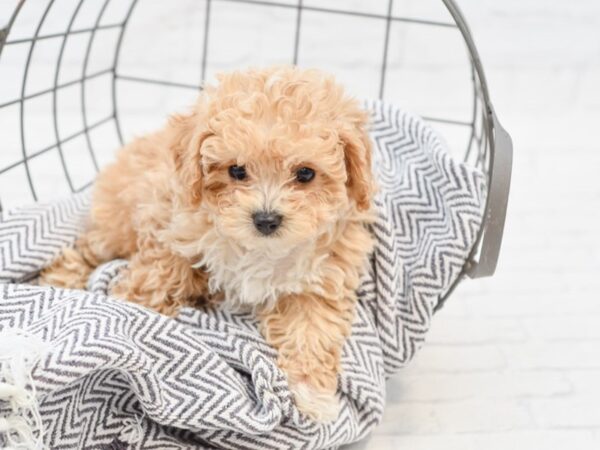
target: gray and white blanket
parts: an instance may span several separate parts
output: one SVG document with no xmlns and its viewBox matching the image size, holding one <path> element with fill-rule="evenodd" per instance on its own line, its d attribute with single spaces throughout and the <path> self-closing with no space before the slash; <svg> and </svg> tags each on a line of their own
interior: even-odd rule
<svg viewBox="0 0 600 450">
<path fill-rule="evenodd" d="M 0 214 L 0 449 L 22 440 L 49 448 L 74 449 L 104 449 L 273 448 L 331 448 L 360 439 L 381 421 L 385 397 L 385 380 L 408 363 L 424 341 L 437 300 L 456 279 L 475 241 L 482 219 L 486 188 L 484 175 L 451 158 L 436 133 L 420 119 L 384 103 L 372 102 L 373 120 L 371 135 L 375 146 L 374 165 L 380 187 L 377 202 L 380 217 L 371 229 L 377 241 L 369 273 L 364 276 L 359 292 L 360 300 L 351 335 L 344 348 L 339 386 L 343 406 L 339 418 L 331 424 L 317 424 L 300 414 L 293 402 L 284 374 L 275 363 L 275 353 L 259 335 L 253 316 L 218 310 L 185 309 L 177 319 L 167 318 L 145 308 L 106 295 L 108 283 L 127 262 L 117 260 L 97 269 L 90 280 L 88 292 L 34 286 L 36 275 L 66 245 L 74 243 L 90 204 L 86 193 L 57 203 L 20 208 Z"/>
</svg>

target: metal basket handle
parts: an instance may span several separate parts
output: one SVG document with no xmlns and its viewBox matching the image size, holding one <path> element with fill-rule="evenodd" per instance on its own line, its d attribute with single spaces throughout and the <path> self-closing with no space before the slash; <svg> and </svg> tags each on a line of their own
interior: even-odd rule
<svg viewBox="0 0 600 450">
<path fill-rule="evenodd" d="M 491 141 L 489 175 L 488 179 L 489 187 L 481 241 L 478 261 L 471 260 L 467 273 L 470 278 L 479 278 L 493 275 L 497 265 L 503 234 L 509 194 L 512 168 L 513 144 L 510 136 L 501 125 L 491 105 L 488 113 L 493 128 Z"/>
<path fill-rule="evenodd" d="M 480 233 L 478 240 L 469 258 L 465 272 L 471 278 L 479 278 L 493 275 L 497 266 L 504 228 L 510 185 L 512 166 L 513 145 L 509 135 L 501 125 L 494 111 L 489 95 L 487 83 L 482 64 L 470 30 L 464 17 L 456 3 L 452 0 L 442 0 L 455 21 L 464 39 L 469 51 L 473 65 L 479 79 L 481 92 L 483 98 L 487 121 L 490 150 L 490 157 L 488 175 L 488 195 L 486 201 L 483 229 Z M 475 253 L 479 253 L 479 259 L 475 260 Z"/>
</svg>

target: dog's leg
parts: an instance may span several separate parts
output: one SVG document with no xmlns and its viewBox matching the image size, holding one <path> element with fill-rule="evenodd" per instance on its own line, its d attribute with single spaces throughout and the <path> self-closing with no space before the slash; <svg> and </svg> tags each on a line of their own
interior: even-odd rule
<svg viewBox="0 0 600 450">
<path fill-rule="evenodd" d="M 194 306 L 211 301 L 208 291 L 208 275 L 202 270 L 193 268 L 190 261 L 174 253 L 157 243 L 147 243 L 147 245 L 139 249 L 130 260 L 128 268 L 121 274 L 119 279 L 112 289 L 111 294 L 140 304 L 153 309 L 163 314 L 172 316 L 176 314 L 181 306 L 186 304 Z"/>
<path fill-rule="evenodd" d="M 124 206 L 117 210 L 120 214 L 115 213 L 114 207 L 106 206 L 114 203 L 113 198 L 105 192 L 107 190 L 97 187 L 97 200 L 85 232 L 77 241 L 73 248 L 64 248 L 59 256 L 47 267 L 40 274 L 40 284 L 75 289 L 85 289 L 90 274 L 98 265 L 116 258 L 126 258 L 136 250 L 136 234 L 126 216 Z"/>
<path fill-rule="evenodd" d="M 101 258 L 87 234 L 77 240 L 74 248 L 64 248 L 59 256 L 47 267 L 41 271 L 39 281 L 41 285 L 48 285 L 65 288 L 76 289 L 85 289 L 90 273 L 101 263 L 111 258 Z"/>
<path fill-rule="evenodd" d="M 355 302 L 354 298 L 338 299 L 329 299 L 313 294 L 297 294 L 281 298 L 273 309 L 259 313 L 262 332 L 268 343 L 278 349 L 278 365 L 287 373 L 289 385 L 299 409 L 317 421 L 333 421 L 339 413 L 339 400 L 336 394 L 337 388 L 337 377 L 340 367 L 340 357 L 343 345 L 350 332 L 354 314 Z"/>
</svg>

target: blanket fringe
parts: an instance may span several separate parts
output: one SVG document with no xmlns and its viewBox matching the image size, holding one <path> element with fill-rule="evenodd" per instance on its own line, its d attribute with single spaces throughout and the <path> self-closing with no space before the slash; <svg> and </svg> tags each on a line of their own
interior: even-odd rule
<svg viewBox="0 0 600 450">
<path fill-rule="evenodd" d="M 43 426 L 37 403 L 35 387 L 30 373 L 34 365 L 50 346 L 38 337 L 21 330 L 9 329 L 0 332 L 0 446 L 4 445 L 4 449 L 35 450 L 45 449 L 43 442 Z"/>
</svg>

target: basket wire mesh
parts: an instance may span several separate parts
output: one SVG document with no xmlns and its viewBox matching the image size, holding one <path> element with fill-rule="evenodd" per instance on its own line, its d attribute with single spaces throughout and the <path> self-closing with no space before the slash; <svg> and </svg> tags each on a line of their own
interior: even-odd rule
<svg viewBox="0 0 600 450">
<path fill-rule="evenodd" d="M 172 90 L 200 91 L 219 52 L 213 45 L 224 40 L 214 36 L 216 10 L 226 3 L 231 8 L 261 8 L 294 15 L 289 27 L 293 37 L 290 55 L 275 62 L 304 65 L 307 51 L 301 44 L 318 27 L 306 28 L 306 22 L 317 17 L 327 26 L 345 18 L 368 21 L 369 26 L 351 32 L 381 28 L 382 37 L 378 51 L 379 67 L 372 83 L 379 99 L 387 99 L 392 82 L 390 75 L 393 42 L 391 33 L 399 25 L 456 32 L 466 46 L 465 53 L 471 92 L 468 118 L 450 115 L 422 114 L 425 119 L 439 127 L 446 126 L 466 131 L 466 138 L 454 148 L 463 148 L 461 157 L 468 163 L 479 168 L 487 175 L 489 187 L 485 223 L 473 252 L 462 273 L 473 277 L 490 275 L 494 272 L 500 246 L 509 185 L 512 148 L 509 138 L 498 122 L 492 107 L 482 66 L 468 27 L 456 4 L 451 0 L 435 0 L 445 8 L 446 15 L 429 18 L 402 14 L 411 0 L 383 0 L 378 10 L 365 9 L 366 2 L 328 0 L 319 2 L 304 0 L 205 0 L 193 2 L 191 8 L 202 10 L 204 20 L 193 25 L 201 28 L 202 41 L 197 82 L 156 75 L 152 67 L 149 74 L 129 73 L 123 69 L 122 49 L 130 22 L 138 5 L 153 0 L 20 0 L 0 11 L 0 79 L 19 79 L 14 73 L 2 74 L 3 58 L 10 50 L 25 56 L 11 67 L 22 70 L 19 86 L 0 87 L 0 131 L 18 131 L 15 138 L 4 143 L 5 150 L 0 151 L 0 207 L 54 197 L 59 189 L 39 183 L 42 177 L 33 166 L 51 153 L 69 192 L 84 191 L 93 181 L 93 175 L 109 160 L 104 149 L 113 150 L 127 140 L 131 133 L 124 132 L 123 123 L 128 110 L 120 104 L 132 85 L 150 85 Z M 35 147 L 36 127 L 27 121 L 31 103 L 44 98 L 50 108 L 43 116 L 51 119 L 51 134 L 46 145 Z M 58 45 L 54 58 L 49 50 L 45 56 L 52 76 L 49 85 L 36 89 L 33 81 L 40 72 L 33 65 L 35 51 L 50 41 Z M 61 101 L 71 96 L 79 98 L 76 125 L 66 132 L 61 119 Z M 75 57 L 76 76 L 66 79 L 63 74 L 73 41 L 82 36 L 86 38 Z M 70 160 L 80 158 L 83 153 L 89 154 L 87 175 L 83 180 Z M 27 6 L 38 15 L 25 21 L 21 29 L 28 30 L 13 37 L 13 30 Z M 65 28 L 47 31 L 50 16 L 60 14 Z M 116 140 L 97 139 L 95 135 L 101 129 L 116 136 Z M 99 97 L 108 104 L 105 115 L 94 110 Z M 112 44 L 97 45 L 102 34 L 112 35 Z M 94 86 L 99 79 L 109 88 L 101 93 Z M 94 61 L 100 56 L 107 61 L 103 67 L 94 67 Z M 255 61 L 233 61 L 238 66 Z M 88 20 L 83 26 L 80 19 L 85 15 Z M 77 141 L 77 150 L 69 149 Z"/>
</svg>

